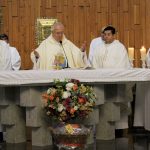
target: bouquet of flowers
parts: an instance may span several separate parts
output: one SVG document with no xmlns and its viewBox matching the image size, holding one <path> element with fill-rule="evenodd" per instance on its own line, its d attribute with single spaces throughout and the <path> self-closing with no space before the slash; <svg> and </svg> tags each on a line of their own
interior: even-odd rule
<svg viewBox="0 0 150 150">
<path fill-rule="evenodd" d="M 44 100 L 44 108 L 48 117 L 56 119 L 60 120 L 58 121 L 66 122 L 72 119 L 81 118 L 87 117 L 90 112 L 93 111 L 94 105 L 95 107 L 96 96 L 94 93 L 93 88 L 90 86 L 80 83 L 80 81 L 73 79 L 69 79 L 71 80 L 66 80 L 62 81 L 58 80 L 54 80 L 54 86 L 50 87 L 47 91 L 47 92 L 42 95 L 42 96 Z"/>
</svg>

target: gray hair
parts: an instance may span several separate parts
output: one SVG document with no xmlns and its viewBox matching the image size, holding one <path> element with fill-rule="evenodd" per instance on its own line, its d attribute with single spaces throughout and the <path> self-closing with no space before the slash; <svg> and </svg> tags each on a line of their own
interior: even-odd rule
<svg viewBox="0 0 150 150">
<path fill-rule="evenodd" d="M 55 32 L 53 31 L 57 28 L 55 27 L 62 26 L 64 29 L 64 25 L 60 22 L 55 22 L 51 27 L 51 32 Z"/>
</svg>

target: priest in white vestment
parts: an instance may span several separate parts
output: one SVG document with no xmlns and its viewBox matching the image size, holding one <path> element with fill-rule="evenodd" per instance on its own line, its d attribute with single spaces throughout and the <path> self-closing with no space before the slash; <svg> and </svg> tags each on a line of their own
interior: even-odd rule
<svg viewBox="0 0 150 150">
<path fill-rule="evenodd" d="M 130 65 L 128 56 L 127 51 L 125 47 L 122 43 L 117 40 L 114 39 L 114 36 L 109 29 L 108 31 L 107 29 L 112 28 L 111 26 L 109 27 L 104 29 L 104 38 L 105 42 L 101 43 L 99 46 L 98 45 L 94 51 L 92 58 L 91 66 L 94 68 L 128 68 L 132 67 Z"/>
<path fill-rule="evenodd" d="M 12 70 L 11 57 L 11 55 L 10 50 L 8 45 L 5 41 L 1 40 L 0 41 L 0 70 Z"/>
<path fill-rule="evenodd" d="M 149 101 L 149 92 L 148 94 L 147 89 L 149 89 L 149 83 L 137 83 L 136 86 L 136 94 L 135 105 L 134 120 L 134 127 L 143 127 L 147 130 L 150 130 L 149 121 L 146 116 L 147 116 L 147 107 L 149 110 L 149 105 L 148 107 Z M 146 59 L 146 64 L 149 69 L 150 67 L 150 47 L 147 52 Z"/>
<path fill-rule="evenodd" d="M 17 49 L 14 47 L 10 46 L 9 42 L 8 45 L 11 52 L 11 60 L 12 66 L 12 70 L 16 71 L 20 69 L 21 65 L 21 58 L 19 54 Z"/>
<path fill-rule="evenodd" d="M 31 60 L 32 60 L 34 65 L 33 68 L 36 69 L 40 69 L 45 70 L 54 69 L 56 65 L 61 65 L 62 68 L 82 68 L 86 67 L 87 63 L 87 60 L 85 50 L 85 44 L 83 44 L 81 49 L 80 49 L 77 47 L 70 41 L 65 37 L 64 32 L 64 27 L 62 23 L 58 22 L 56 22 L 52 27 L 52 33 L 48 38 L 43 41 L 35 51 L 31 53 Z M 60 62 L 58 62 L 57 57 L 60 56 L 64 57 L 64 61 Z"/>
<path fill-rule="evenodd" d="M 150 47 L 147 52 L 146 59 L 146 64 L 149 69 L 150 67 Z"/>
<path fill-rule="evenodd" d="M 8 45 L 5 41 L 1 40 L 0 41 L 0 71 L 5 70 L 12 70 L 11 57 L 11 55 L 10 50 Z M 3 138 L 2 127 L 0 123 L 0 142 L 4 141 L 3 140 Z M 0 87 L 0 91 L 1 93 L 1 89 Z"/>
<path fill-rule="evenodd" d="M 104 30 L 104 42 L 98 46 L 96 48 L 93 53 L 91 64 L 92 67 L 96 69 L 101 68 L 115 68 L 113 69 L 122 68 L 129 68 L 131 67 L 130 64 L 126 48 L 125 47 L 122 43 L 117 40 L 115 40 L 115 28 L 114 28 L 111 26 L 107 26 Z M 128 120 L 127 116 L 122 116 L 120 121 L 117 121 L 116 126 L 117 129 L 121 129 L 128 128 Z M 126 104 L 128 105 L 128 101 Z"/>
<path fill-rule="evenodd" d="M 11 46 L 10 47 L 9 40 L 9 39 L 7 35 L 5 34 L 0 34 L 0 40 L 1 40 L 5 41 L 8 45 L 11 56 L 11 70 L 14 70 L 15 71 L 20 69 L 21 65 L 21 58 L 16 48 Z"/>
</svg>

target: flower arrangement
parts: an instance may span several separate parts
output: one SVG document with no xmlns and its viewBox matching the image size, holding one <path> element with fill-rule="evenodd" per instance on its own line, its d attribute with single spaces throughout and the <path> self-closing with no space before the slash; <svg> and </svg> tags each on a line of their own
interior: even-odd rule
<svg viewBox="0 0 150 150">
<path fill-rule="evenodd" d="M 80 81 L 73 79 L 69 79 L 71 80 L 66 80 L 62 81 L 58 80 L 54 80 L 54 86 L 48 88 L 47 92 L 42 95 L 42 96 L 44 100 L 44 108 L 48 117 L 52 118 L 57 119 L 60 121 L 64 122 L 68 121 L 72 119 L 78 118 L 82 118 L 87 117 L 90 112 L 93 111 L 93 107 L 95 106 L 96 96 L 93 91 L 93 88 L 90 86 L 80 83 Z"/>
</svg>

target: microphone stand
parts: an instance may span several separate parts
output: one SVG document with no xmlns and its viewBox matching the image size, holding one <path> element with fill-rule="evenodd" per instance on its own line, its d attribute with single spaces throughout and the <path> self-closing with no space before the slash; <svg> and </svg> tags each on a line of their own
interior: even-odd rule
<svg viewBox="0 0 150 150">
<path fill-rule="evenodd" d="M 68 59 L 65 52 L 64 48 L 62 44 L 62 41 L 59 41 L 60 44 L 63 50 L 67 63 L 66 65 L 68 65 L 64 68 L 69 68 L 68 61 Z"/>
</svg>

